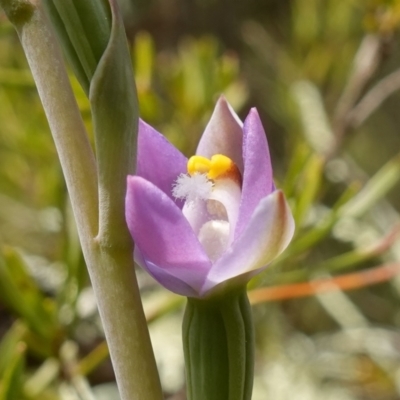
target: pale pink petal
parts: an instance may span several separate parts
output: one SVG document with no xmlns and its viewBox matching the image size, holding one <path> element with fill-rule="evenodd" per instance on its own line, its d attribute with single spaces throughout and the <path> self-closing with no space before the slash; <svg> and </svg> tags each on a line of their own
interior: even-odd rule
<svg viewBox="0 0 400 400">
<path fill-rule="evenodd" d="M 174 202 L 163 192 L 151 183 L 138 176 L 129 176 L 127 182 L 126 209 L 126 220 L 131 234 L 144 259 L 170 275 L 180 280 L 196 290 L 202 286 L 210 268 L 211 263 L 188 222 Z M 160 282 L 164 279 L 160 276 L 156 279 Z"/>
<path fill-rule="evenodd" d="M 238 238 L 246 228 L 254 211 L 261 200 L 272 192 L 274 188 L 271 163 L 268 145 L 264 129 L 257 111 L 254 107 L 246 118 L 243 129 L 243 148 L 244 170 L 242 189 L 242 196 L 239 211 L 239 217 L 235 232 L 235 238 Z"/>
<path fill-rule="evenodd" d="M 140 120 L 139 125 L 137 167 L 136 174 L 151 182 L 165 193 L 181 207 L 183 206 L 183 202 L 180 200 L 177 201 L 172 195 L 172 187 L 178 176 L 182 173 L 187 173 L 187 158 L 180 152 L 162 135 L 144 121 Z"/>
<path fill-rule="evenodd" d="M 289 207 L 282 192 L 278 190 L 261 200 L 254 212 L 242 235 L 234 242 L 232 246 L 213 266 L 208 275 L 207 280 L 201 292 L 203 294 L 225 281 L 250 272 L 259 270 L 264 268 L 286 248 L 292 238 L 294 231 L 294 221 Z"/>
<path fill-rule="evenodd" d="M 214 154 L 222 154 L 232 159 L 238 167 L 241 172 L 243 172 L 242 143 L 243 137 L 242 128 L 243 124 L 222 95 L 216 105 L 210 120 L 201 138 L 197 149 L 196 154 L 210 159 Z"/>
<path fill-rule="evenodd" d="M 150 262 L 145 260 L 139 249 L 135 246 L 134 256 L 135 262 L 142 268 L 146 271 L 156 280 L 163 286 L 167 289 L 173 292 L 183 296 L 192 297 L 197 297 L 198 293 L 191 287 L 186 283 L 169 273 L 168 271 L 161 268 Z"/>
</svg>

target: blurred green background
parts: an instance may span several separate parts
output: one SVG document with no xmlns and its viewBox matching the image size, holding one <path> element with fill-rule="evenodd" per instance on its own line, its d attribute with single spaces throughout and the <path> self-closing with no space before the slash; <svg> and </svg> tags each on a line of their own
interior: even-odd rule
<svg viewBox="0 0 400 400">
<path fill-rule="evenodd" d="M 244 119 L 250 107 L 257 107 L 263 120 L 272 154 L 276 184 L 287 193 L 296 221 L 296 235 L 289 249 L 260 276 L 249 284 L 250 297 L 254 304 L 257 346 L 254 400 L 275 399 L 394 400 L 400 398 L 400 216 L 400 112 L 400 0 L 272 0 L 268 1 L 188 0 L 121 0 L 137 83 L 142 118 L 153 125 L 188 156 L 192 154 L 221 92 Z M 0 11 L 0 400 L 68 400 L 117 399 L 113 377 L 101 326 L 79 244 L 58 159 L 37 93 L 16 33 Z M 183 301 L 161 288 L 141 270 L 137 271 L 166 399 L 184 399 L 184 374 L 180 335 Z M 71 78 L 86 125 L 91 128 L 89 103 L 72 74 Z"/>
</svg>

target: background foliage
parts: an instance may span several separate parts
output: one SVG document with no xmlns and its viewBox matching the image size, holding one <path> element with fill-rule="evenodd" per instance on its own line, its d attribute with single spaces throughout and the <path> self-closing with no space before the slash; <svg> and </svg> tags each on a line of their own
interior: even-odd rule
<svg viewBox="0 0 400 400">
<path fill-rule="evenodd" d="M 240 116 L 245 117 L 250 107 L 257 106 L 267 131 L 277 183 L 287 194 L 296 220 L 296 237 L 287 252 L 249 285 L 257 332 L 257 361 L 254 399 L 398 399 L 400 395 L 400 315 L 399 311 L 400 283 L 399 201 L 400 157 L 399 115 L 400 57 L 399 47 L 400 4 L 398 0 L 355 0 L 217 1 L 173 0 L 121 1 L 131 46 L 142 118 L 159 129 L 188 156 L 193 153 L 218 96 L 223 92 Z M 59 164 L 37 93 L 16 35 L 4 15 L 0 17 L 0 400 L 29 399 L 111 399 L 116 394 L 100 323 L 78 241 Z M 143 299 L 167 399 L 183 399 L 183 365 L 180 340 L 181 299 L 167 293 L 142 272 L 138 271 Z M 90 108 L 84 93 L 71 75 L 85 122 L 90 130 Z"/>
</svg>

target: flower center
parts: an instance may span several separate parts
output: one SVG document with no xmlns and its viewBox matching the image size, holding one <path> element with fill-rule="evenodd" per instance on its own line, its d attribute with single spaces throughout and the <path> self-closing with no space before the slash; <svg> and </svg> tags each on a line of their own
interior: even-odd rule
<svg viewBox="0 0 400 400">
<path fill-rule="evenodd" d="M 214 180 L 220 178 L 226 177 L 237 181 L 241 186 L 241 175 L 235 163 L 231 159 L 224 155 L 216 154 L 210 159 L 200 156 L 192 156 L 188 161 L 187 167 L 188 173 L 192 176 L 198 173 L 206 174 L 208 179 Z"/>
<path fill-rule="evenodd" d="M 187 166 L 188 174 L 181 174 L 173 185 L 172 193 L 175 198 L 185 200 L 182 211 L 192 227 L 210 260 L 214 262 L 225 252 L 233 240 L 233 235 L 237 220 L 241 194 L 241 175 L 235 163 L 229 158 L 218 153 L 210 159 L 200 156 L 194 156 L 189 159 Z"/>
</svg>

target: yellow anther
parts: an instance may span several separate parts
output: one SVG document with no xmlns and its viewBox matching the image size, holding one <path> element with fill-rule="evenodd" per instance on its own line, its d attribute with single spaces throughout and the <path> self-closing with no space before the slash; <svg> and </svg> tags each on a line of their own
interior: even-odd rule
<svg viewBox="0 0 400 400">
<path fill-rule="evenodd" d="M 211 157 L 211 167 L 207 175 L 209 179 L 215 180 L 217 178 L 225 174 L 232 169 L 235 165 L 231 159 L 225 156 L 220 154 L 217 154 Z"/>
<path fill-rule="evenodd" d="M 187 167 L 189 175 L 193 175 L 195 173 L 200 173 L 207 174 L 208 179 L 214 180 L 224 175 L 234 173 L 236 176 L 237 168 L 232 160 L 226 156 L 219 154 L 215 154 L 217 155 L 212 156 L 211 160 L 201 156 L 192 156 L 188 161 Z"/>
<path fill-rule="evenodd" d="M 192 175 L 195 173 L 201 173 L 205 174 L 208 173 L 211 167 L 211 161 L 208 159 L 204 157 L 200 156 L 192 156 L 188 161 L 187 165 L 187 169 L 189 174 Z"/>
</svg>

